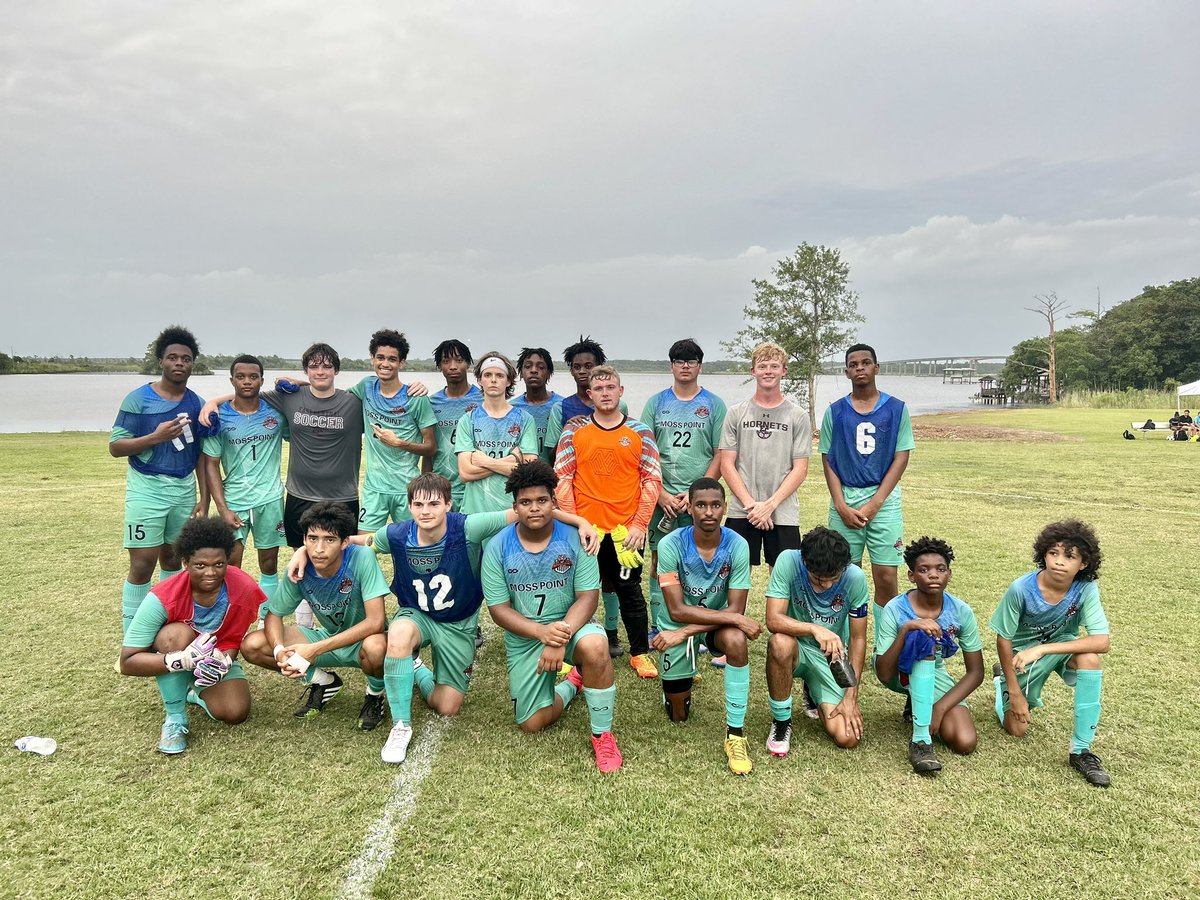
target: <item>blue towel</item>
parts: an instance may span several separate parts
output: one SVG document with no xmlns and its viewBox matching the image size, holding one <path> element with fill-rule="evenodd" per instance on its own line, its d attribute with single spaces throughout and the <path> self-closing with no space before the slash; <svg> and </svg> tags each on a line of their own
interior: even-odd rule
<svg viewBox="0 0 1200 900">
<path fill-rule="evenodd" d="M 958 650 L 958 645 L 949 634 L 943 631 L 942 637 L 936 641 L 923 631 L 911 631 L 906 637 L 897 665 L 899 671 L 907 674 L 911 673 L 913 665 L 916 661 L 924 659 L 934 655 L 935 647 L 940 649 L 940 655 L 943 660 L 952 657 Z"/>
</svg>

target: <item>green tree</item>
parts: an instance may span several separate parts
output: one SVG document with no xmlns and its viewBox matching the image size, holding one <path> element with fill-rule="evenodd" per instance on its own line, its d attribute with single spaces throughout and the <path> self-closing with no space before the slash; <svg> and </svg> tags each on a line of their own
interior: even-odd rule
<svg viewBox="0 0 1200 900">
<path fill-rule="evenodd" d="M 1183 382 L 1200 378 L 1200 277 L 1173 282 L 1163 286 L 1147 286 L 1140 295 L 1112 308 L 1097 320 L 1089 334 L 1093 352 L 1102 360 L 1100 374 L 1109 387 L 1154 387 L 1167 376 Z"/>
<path fill-rule="evenodd" d="M 843 351 L 856 335 L 855 324 L 865 321 L 857 309 L 858 294 L 849 287 L 849 269 L 837 249 L 803 243 L 789 256 L 777 261 L 773 267 L 771 280 L 753 279 L 754 299 L 743 311 L 746 324 L 730 341 L 722 342 L 723 348 L 747 360 L 754 347 L 763 342 L 772 342 L 782 346 L 788 356 L 789 365 L 783 388 L 807 405 L 811 424 L 816 431 L 816 418 L 812 400 L 824 357 Z"/>
<path fill-rule="evenodd" d="M 1056 390 L 1085 388 L 1094 384 L 1094 373 L 1100 362 L 1091 351 L 1088 334 L 1082 329 L 1073 327 L 1056 331 Z M 1016 391 L 1029 379 L 1039 374 L 1049 376 L 1049 341 L 1045 336 L 1025 340 L 1014 346 L 999 376 L 1002 386 L 1010 391 Z"/>
</svg>

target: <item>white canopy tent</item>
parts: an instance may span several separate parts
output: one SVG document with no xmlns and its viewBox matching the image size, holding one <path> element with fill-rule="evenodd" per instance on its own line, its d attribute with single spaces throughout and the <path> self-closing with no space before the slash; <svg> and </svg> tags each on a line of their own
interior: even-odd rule
<svg viewBox="0 0 1200 900">
<path fill-rule="evenodd" d="M 1200 381 L 1195 381 L 1187 384 L 1180 385 L 1177 392 L 1177 409 L 1183 409 L 1182 397 L 1186 396 L 1200 396 Z"/>
</svg>

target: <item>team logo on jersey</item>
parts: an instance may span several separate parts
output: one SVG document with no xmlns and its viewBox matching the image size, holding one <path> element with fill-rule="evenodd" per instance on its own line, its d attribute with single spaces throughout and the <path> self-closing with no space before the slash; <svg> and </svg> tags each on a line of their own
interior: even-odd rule
<svg viewBox="0 0 1200 900">
<path fill-rule="evenodd" d="M 275 527 L 275 531 L 279 534 L 286 534 L 286 530 L 285 525 L 283 521 L 279 521 Z"/>
<path fill-rule="evenodd" d="M 401 406 L 394 407 L 390 409 L 390 413 L 397 415 L 403 415 L 408 411 L 405 405 L 399 405 Z"/>
<path fill-rule="evenodd" d="M 845 606 L 845 596 L 839 592 L 835 595 L 831 604 L 831 609 L 835 612 L 840 612 Z"/>
<path fill-rule="evenodd" d="M 342 579 L 338 586 L 338 592 L 341 594 L 349 594 L 353 588 L 354 582 L 351 577 L 347 576 Z"/>
<path fill-rule="evenodd" d="M 507 430 L 508 434 L 514 437 L 518 437 L 521 433 L 522 429 L 519 424 L 514 423 Z"/>
<path fill-rule="evenodd" d="M 904 546 L 902 539 L 898 539 L 893 546 L 896 551 L 902 551 Z"/>
<path fill-rule="evenodd" d="M 721 566 L 718 571 L 718 578 L 727 578 L 731 572 L 732 567 L 730 562 L 726 561 Z"/>
<path fill-rule="evenodd" d="M 631 441 L 628 436 L 624 436 L 619 440 L 619 444 L 624 447 L 627 447 L 631 445 Z"/>
<path fill-rule="evenodd" d="M 470 402 L 464 409 L 464 413 L 470 413 L 478 408 L 478 404 L 474 402 Z"/>
<path fill-rule="evenodd" d="M 573 562 L 571 558 L 566 554 L 562 554 L 557 557 L 552 564 L 551 568 L 558 574 L 564 574 L 572 568 Z"/>
<path fill-rule="evenodd" d="M 943 629 L 944 633 L 953 639 L 957 639 L 960 632 L 960 626 L 956 625 L 950 625 Z"/>
<path fill-rule="evenodd" d="M 707 407 L 701 406 L 694 410 L 696 416 L 702 418 L 706 418 L 710 416 L 710 411 Z"/>
<path fill-rule="evenodd" d="M 263 420 L 263 427 L 268 430 L 272 430 L 278 427 L 279 421 L 275 416 L 269 416 Z"/>
<path fill-rule="evenodd" d="M 1073 615 L 1078 612 L 1080 608 L 1080 604 L 1078 600 L 1074 600 L 1065 613 L 1065 617 L 1069 617 Z"/>
</svg>

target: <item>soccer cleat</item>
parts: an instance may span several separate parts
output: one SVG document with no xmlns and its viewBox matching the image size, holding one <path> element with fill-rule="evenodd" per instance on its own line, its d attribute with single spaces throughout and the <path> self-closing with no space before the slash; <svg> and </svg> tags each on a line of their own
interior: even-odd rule
<svg viewBox="0 0 1200 900">
<path fill-rule="evenodd" d="M 187 740 L 188 728 L 186 722 L 168 719 L 163 723 L 160 735 L 160 742 L 158 746 L 159 751 L 168 755 L 174 755 L 182 753 L 187 749 Z"/>
<path fill-rule="evenodd" d="M 313 683 L 309 684 L 305 691 L 307 695 L 303 704 L 292 714 L 297 718 L 309 718 L 319 715 L 328 702 L 334 698 L 340 691 L 343 685 L 342 679 L 335 673 L 331 673 L 334 680 L 330 684 L 320 685 Z"/>
<path fill-rule="evenodd" d="M 564 677 L 568 676 L 572 668 L 571 663 L 564 661 L 560 667 L 558 674 L 560 677 Z"/>
<path fill-rule="evenodd" d="M 620 769 L 623 763 L 623 758 L 617 746 L 614 735 L 609 731 L 597 736 L 593 735 L 592 740 L 597 766 L 600 772 L 607 773 Z"/>
<path fill-rule="evenodd" d="M 993 665 L 992 674 L 993 678 L 998 678 L 1003 679 L 1004 677 L 1003 667 L 1000 663 L 996 663 Z"/>
<path fill-rule="evenodd" d="M 766 746 L 769 752 L 776 757 L 784 758 L 790 753 L 790 741 L 792 733 L 792 724 L 790 720 L 784 721 L 774 721 L 766 742 Z"/>
<path fill-rule="evenodd" d="M 803 691 L 804 714 L 807 718 L 815 720 L 820 719 L 820 714 L 819 709 L 814 699 L 806 682 L 803 682 Z"/>
<path fill-rule="evenodd" d="M 903 711 L 902 712 L 902 719 L 907 724 L 911 724 L 913 715 L 912 708 L 912 702 L 911 695 L 906 695 L 906 699 Z"/>
<path fill-rule="evenodd" d="M 1077 753 L 1070 753 L 1069 758 L 1071 766 L 1082 775 L 1089 784 L 1098 787 L 1109 787 L 1111 782 L 1110 777 L 1103 767 L 1100 758 L 1088 750 Z"/>
<path fill-rule="evenodd" d="M 359 730 L 368 732 L 376 729 L 382 721 L 385 711 L 385 694 L 366 694 L 364 701 L 358 715 L 357 724 Z"/>
<path fill-rule="evenodd" d="M 648 653 L 630 657 L 630 664 L 640 678 L 658 678 L 659 672 Z"/>
<path fill-rule="evenodd" d="M 609 644 L 609 652 L 610 658 L 617 658 L 623 655 L 625 651 L 623 647 L 618 642 L 610 641 Z"/>
<path fill-rule="evenodd" d="M 931 743 L 910 741 L 908 756 L 914 773 L 925 775 L 933 775 L 942 769 L 942 765 L 937 759 Z"/>
<path fill-rule="evenodd" d="M 477 626 L 475 636 L 475 646 L 476 650 L 481 649 L 485 641 L 484 635 L 480 626 Z"/>
<path fill-rule="evenodd" d="M 700 654 L 709 654 L 709 649 L 705 643 L 699 643 L 697 647 L 697 652 Z"/>
<path fill-rule="evenodd" d="M 381 758 L 385 763 L 396 764 L 404 762 L 408 748 L 413 736 L 413 731 L 410 725 L 402 722 L 396 722 L 390 732 L 386 742 L 381 751 Z"/>
<path fill-rule="evenodd" d="M 736 735 L 728 735 L 724 742 L 724 749 L 730 771 L 736 775 L 747 775 L 752 771 L 753 766 L 748 753 L 748 741 L 744 736 Z"/>
<path fill-rule="evenodd" d="M 565 679 L 575 686 L 577 690 L 581 690 L 583 686 L 583 680 L 582 675 L 578 668 L 572 666 L 566 674 Z"/>
<path fill-rule="evenodd" d="M 710 659 L 710 663 L 713 667 L 720 668 L 725 668 L 727 664 L 726 655 L 721 655 L 719 656 L 715 656 Z"/>
</svg>

